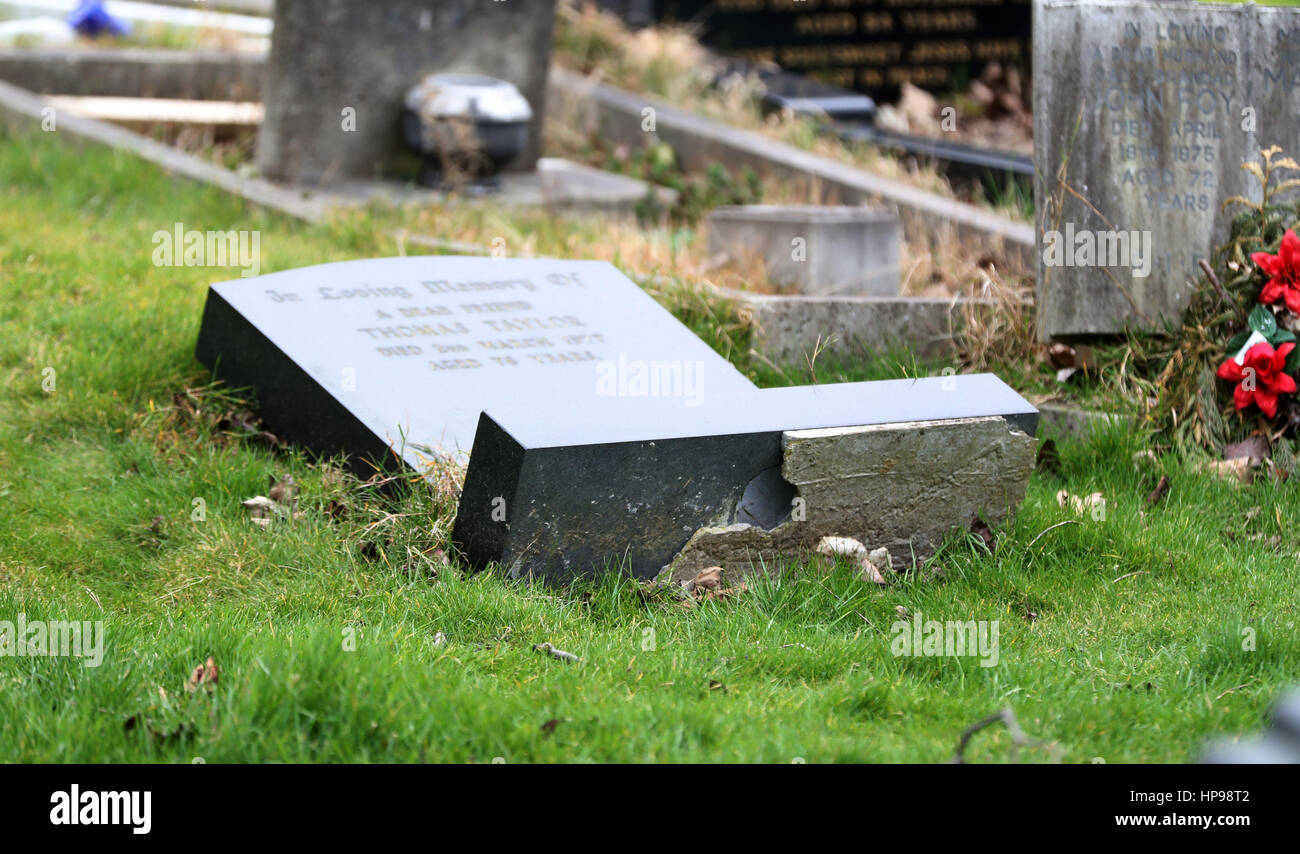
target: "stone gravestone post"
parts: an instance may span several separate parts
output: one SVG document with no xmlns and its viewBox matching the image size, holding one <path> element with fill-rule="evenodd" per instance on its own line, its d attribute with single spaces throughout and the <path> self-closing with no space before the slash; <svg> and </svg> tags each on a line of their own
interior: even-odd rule
<svg viewBox="0 0 1300 854">
<path fill-rule="evenodd" d="M 1127 326 L 1151 330 L 1180 317 L 1200 260 L 1227 239 L 1227 226 L 1235 211 L 1220 212 L 1222 201 L 1236 194 L 1259 200 L 1259 186 L 1239 165 L 1275 143 L 1293 156 L 1300 155 L 1300 86 L 1293 85 L 1300 70 L 1300 12 L 1292 9 L 1193 2 L 1189 0 L 1036 0 L 1034 20 L 1034 128 L 1036 168 L 1041 176 L 1035 200 L 1039 218 L 1038 329 L 1042 340 L 1119 333 Z"/>
<path fill-rule="evenodd" d="M 404 93 L 422 77 L 435 72 L 465 72 L 506 79 L 521 91 L 534 111 L 529 147 L 511 168 L 532 169 L 539 154 L 555 0 L 441 0 L 437 3 L 426 0 L 277 0 L 264 100 L 266 113 L 257 144 L 257 165 L 262 174 L 274 180 L 310 184 L 349 179 L 372 179 L 382 172 L 401 171 L 409 155 L 402 146 L 399 123 Z"/>
</svg>

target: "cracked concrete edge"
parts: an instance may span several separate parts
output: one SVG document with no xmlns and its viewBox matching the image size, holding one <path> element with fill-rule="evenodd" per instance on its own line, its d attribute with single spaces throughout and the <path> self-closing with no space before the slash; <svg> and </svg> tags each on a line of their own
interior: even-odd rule
<svg viewBox="0 0 1300 854">
<path fill-rule="evenodd" d="M 806 519 L 785 521 L 770 531 L 746 524 L 704 527 L 696 531 L 661 574 L 678 583 L 710 566 L 720 566 L 731 581 L 751 572 L 773 573 L 788 560 L 809 558 L 822 536 L 852 536 L 870 549 L 887 546 L 898 570 L 918 565 L 933 555 L 949 532 L 968 528 L 977 513 L 992 527 L 1011 519 L 1023 499 L 1035 464 L 1037 440 L 997 416 L 784 432 L 782 473 L 805 502 Z M 912 465 L 897 466 L 898 458 L 912 453 Z"/>
<path fill-rule="evenodd" d="M 104 96 L 231 101 L 260 101 L 266 66 L 265 53 L 197 49 L 189 50 L 135 47 L 109 48 L 78 46 L 74 48 L 49 47 L 32 49 L 0 47 L 0 79 L 37 94 Z"/>
</svg>

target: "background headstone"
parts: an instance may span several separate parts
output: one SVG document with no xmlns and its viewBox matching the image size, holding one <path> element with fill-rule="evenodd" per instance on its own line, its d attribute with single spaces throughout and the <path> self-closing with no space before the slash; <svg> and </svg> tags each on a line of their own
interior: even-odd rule
<svg viewBox="0 0 1300 854">
<path fill-rule="evenodd" d="M 606 262 L 424 256 L 339 262 L 215 284 L 210 288 L 197 347 L 197 358 L 231 386 L 254 388 L 266 427 L 281 438 L 324 454 L 349 453 L 355 462 L 387 459 L 390 446 L 416 469 L 435 456 L 453 456 L 470 449 L 481 410 L 509 404 L 528 410 L 545 406 L 552 417 L 581 423 L 584 411 L 605 397 L 641 393 L 665 409 L 694 408 L 713 397 L 755 394 L 752 383 L 637 286 Z M 660 379 L 656 390 L 649 381 L 656 370 Z"/>
<path fill-rule="evenodd" d="M 786 70 L 806 74 L 834 85 L 893 100 L 904 80 L 939 93 L 962 88 L 990 61 L 1023 65 L 1029 61 L 1030 8 L 1028 0 L 895 0 L 887 3 L 838 0 L 599 0 L 600 4 L 637 26 L 650 18 L 663 23 L 687 23 L 700 32 L 701 40 L 725 53 L 757 62 L 775 62 Z"/>
<path fill-rule="evenodd" d="M 1229 220 L 1242 209 L 1219 210 L 1224 200 L 1237 194 L 1259 201 L 1259 185 L 1239 165 L 1275 143 L 1292 156 L 1300 156 L 1300 86 L 1294 85 L 1300 65 L 1300 10 L 1196 2 L 1139 0 L 1036 0 L 1034 23 L 1034 117 L 1035 163 L 1041 178 L 1035 198 L 1039 219 L 1038 328 L 1042 340 L 1120 333 L 1126 324 L 1156 330 L 1164 319 L 1177 322 L 1197 273 L 1197 262 L 1227 240 Z M 1072 256 L 1082 233 L 1150 232 L 1151 268 L 1145 277 L 1135 275 L 1131 265 L 1052 266 L 1043 261 L 1044 234 L 1057 231 Z M 1064 164 L 1064 180 L 1080 197 L 1063 190 L 1057 174 Z"/>
<path fill-rule="evenodd" d="M 264 96 L 266 112 L 257 147 L 257 168 L 270 179 L 309 184 L 344 179 L 372 179 L 382 172 L 407 173 L 412 159 L 401 141 L 399 120 L 405 91 L 428 73 L 459 72 L 482 74 L 510 81 L 523 93 L 534 113 L 529 149 L 511 167 L 530 170 L 538 158 L 555 0 L 444 0 L 434 3 L 423 0 L 277 0 L 267 81 Z"/>
</svg>

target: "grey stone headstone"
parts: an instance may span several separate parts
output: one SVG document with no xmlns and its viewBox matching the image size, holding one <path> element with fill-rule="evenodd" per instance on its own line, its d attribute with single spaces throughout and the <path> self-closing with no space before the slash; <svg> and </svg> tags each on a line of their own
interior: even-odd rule
<svg viewBox="0 0 1300 854">
<path fill-rule="evenodd" d="M 586 410 L 581 420 L 564 419 L 563 413 L 504 404 L 486 409 L 480 421 L 452 538 L 473 566 L 499 562 L 511 576 L 539 576 L 562 582 L 622 566 L 638 577 L 649 579 L 680 560 L 694 571 L 716 563 L 737 572 L 813 548 L 822 535 L 862 536 L 871 547 L 888 546 L 904 566 L 931 553 L 950 528 L 968 526 L 977 511 L 995 525 L 1021 501 L 1034 461 L 1037 411 L 993 374 L 765 389 L 737 395 L 710 395 L 696 408 L 665 409 L 648 399 L 610 398 Z M 796 497 L 807 503 L 797 514 Z"/>
<path fill-rule="evenodd" d="M 751 257 L 763 260 L 770 280 L 776 284 L 803 294 L 897 296 L 900 291 L 901 222 L 894 212 L 884 207 L 833 207 L 801 205 L 720 206 L 707 216 L 710 254 L 722 253 L 739 262 Z"/>
<path fill-rule="evenodd" d="M 371 179 L 384 172 L 403 173 L 412 168 L 400 137 L 400 117 L 405 91 L 425 75 L 437 72 L 462 72 L 487 75 L 512 82 L 528 100 L 534 115 L 528 150 L 512 166 L 516 169 L 532 169 L 539 154 L 555 0 L 445 0 L 435 3 L 420 0 L 277 0 L 270 58 L 264 95 L 265 117 L 257 144 L 257 166 L 265 177 L 299 184 L 349 179 Z M 345 110 L 352 110 L 354 130 L 345 130 Z"/>
<path fill-rule="evenodd" d="M 358 460 L 386 461 L 391 446 L 415 468 L 435 455 L 453 457 L 470 449 L 481 410 L 507 405 L 542 409 L 564 421 L 581 421 L 585 408 L 659 372 L 658 403 L 687 410 L 714 396 L 754 393 L 754 385 L 635 284 L 605 262 L 423 256 L 339 262 L 215 284 L 210 288 L 197 347 L 197 358 L 230 385 L 254 388 L 266 427 L 280 437 L 325 454 L 348 453 Z"/>
<path fill-rule="evenodd" d="M 1237 211 L 1219 212 L 1222 202 L 1235 194 L 1259 201 L 1259 186 L 1239 165 L 1246 159 L 1258 159 L 1260 149 L 1276 144 L 1293 156 L 1300 155 L 1300 86 L 1293 85 L 1300 68 L 1300 10 L 1172 0 L 1034 0 L 1034 113 L 1035 165 L 1041 176 L 1036 196 L 1039 223 L 1038 330 L 1042 339 L 1120 333 L 1126 325 L 1155 330 L 1164 319 L 1176 321 L 1187 303 L 1198 262 L 1228 238 L 1228 222 Z M 1055 261 L 1088 261 L 1076 249 L 1101 233 L 1141 235 L 1150 265 L 1147 276 L 1134 273 L 1147 262 L 1114 242 L 1115 252 L 1079 267 L 1044 261 L 1047 233 L 1056 232 L 1066 253 Z M 1057 174 L 1064 168 L 1064 180 L 1079 196 L 1063 189 Z"/>
</svg>

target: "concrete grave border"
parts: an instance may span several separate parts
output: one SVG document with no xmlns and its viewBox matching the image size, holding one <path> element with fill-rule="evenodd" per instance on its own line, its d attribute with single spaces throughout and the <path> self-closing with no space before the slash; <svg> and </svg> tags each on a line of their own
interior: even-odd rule
<svg viewBox="0 0 1300 854">
<path fill-rule="evenodd" d="M 266 61 L 264 54 L 226 51 L 134 48 L 107 49 L 103 48 L 73 49 L 46 48 L 32 49 L 2 48 L 0 52 L 0 80 L 38 94 L 147 97 L 201 100 L 261 100 Z"/>
<path fill-rule="evenodd" d="M 396 204 L 414 200 L 429 200 L 439 197 L 438 191 L 395 184 L 374 185 L 357 182 L 313 189 L 280 185 L 258 178 L 244 176 L 199 157 L 178 150 L 117 125 L 58 109 L 56 134 L 75 145 L 92 143 L 127 152 L 158 165 L 170 174 L 213 185 L 253 203 L 310 222 L 323 222 L 331 208 L 343 209 L 386 197 Z M 578 209 L 604 213 L 630 212 L 633 205 L 645 196 L 651 185 L 637 179 L 607 173 L 579 164 L 555 158 L 542 158 L 537 171 L 506 176 L 503 196 L 511 196 L 515 204 Z M 0 128 L 41 133 L 46 109 L 54 106 L 44 97 L 0 80 Z M 676 193 L 667 187 L 654 190 L 668 204 Z M 6 57 L 0 55 L 0 72 Z M 126 79 L 142 79 L 137 75 L 128 75 Z"/>
</svg>

